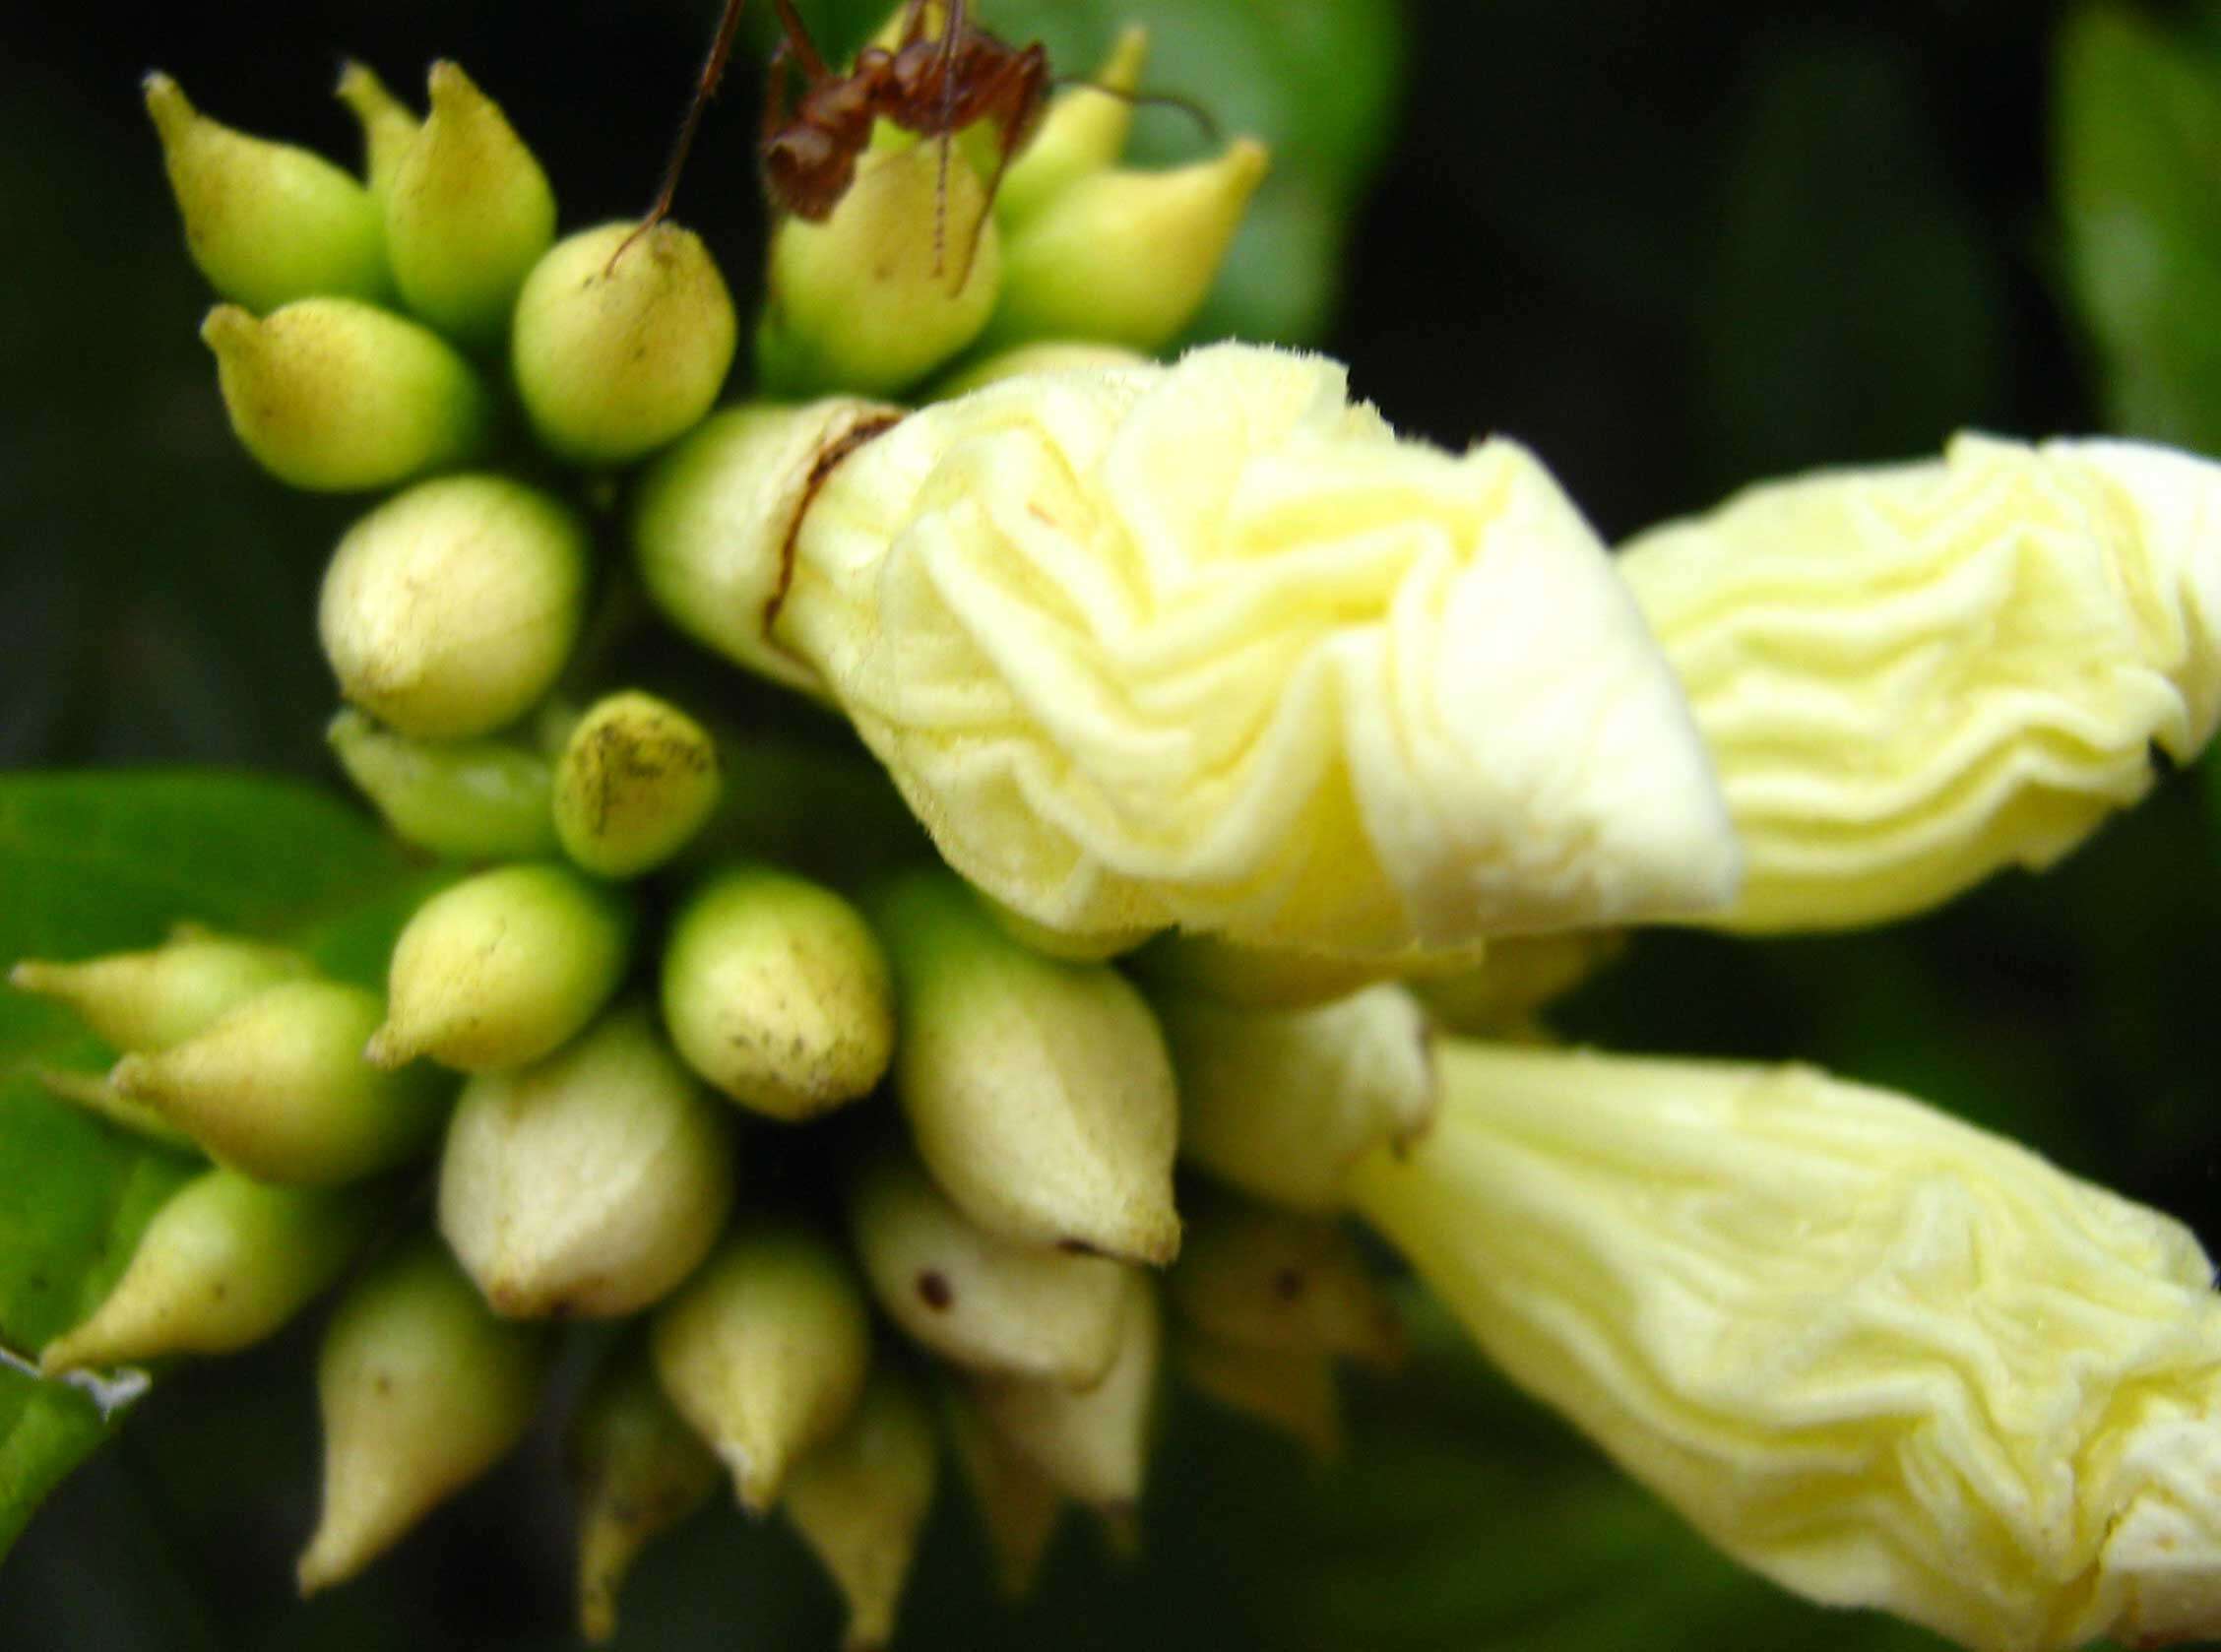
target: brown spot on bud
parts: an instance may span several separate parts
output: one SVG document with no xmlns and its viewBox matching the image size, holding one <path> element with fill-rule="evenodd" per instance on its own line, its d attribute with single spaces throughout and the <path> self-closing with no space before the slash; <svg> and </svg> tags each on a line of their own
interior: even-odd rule
<svg viewBox="0 0 2221 1652">
<path fill-rule="evenodd" d="M 947 1278 L 936 1269 L 922 1269 L 916 1276 L 916 1286 L 920 1299 L 930 1307 L 936 1310 L 946 1310 L 954 1303 L 954 1292 Z"/>
</svg>

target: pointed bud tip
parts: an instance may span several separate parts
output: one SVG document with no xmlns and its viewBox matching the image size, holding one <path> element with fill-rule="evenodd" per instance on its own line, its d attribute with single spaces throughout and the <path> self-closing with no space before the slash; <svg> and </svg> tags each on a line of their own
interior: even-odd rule
<svg viewBox="0 0 2221 1652">
<path fill-rule="evenodd" d="M 362 1054 L 368 1064 L 386 1070 L 397 1069 L 415 1057 L 416 1051 L 412 1043 L 391 1020 L 380 1026 L 365 1044 Z"/>
<path fill-rule="evenodd" d="M 219 303 L 211 308 L 204 320 L 200 333 L 201 340 L 220 357 L 242 352 L 251 343 L 259 328 L 257 318 L 242 306 L 231 303 Z"/>
<path fill-rule="evenodd" d="M 145 104 L 162 142 L 166 145 L 176 140 L 199 115 L 177 82 L 158 69 L 147 74 L 141 83 Z"/>
</svg>

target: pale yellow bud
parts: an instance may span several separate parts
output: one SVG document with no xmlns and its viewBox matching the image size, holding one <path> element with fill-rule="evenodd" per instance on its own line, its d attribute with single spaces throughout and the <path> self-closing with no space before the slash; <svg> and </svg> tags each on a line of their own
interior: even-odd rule
<svg viewBox="0 0 2221 1652">
<path fill-rule="evenodd" d="M 659 1379 L 680 1413 L 706 1438 L 729 1470 L 743 1507 L 760 1514 L 776 1504 L 794 1463 L 842 1430 L 863 1390 L 871 1356 L 868 1306 L 847 1260 L 822 1239 L 798 1226 L 757 1225 L 735 1233 L 676 1296 L 658 1308 L 650 1328 Z"/>
<path fill-rule="evenodd" d="M 551 808 L 552 766 L 546 756 L 527 744 L 507 739 L 427 741 L 397 733 L 350 708 L 338 714 L 326 731 L 326 740 L 344 770 L 403 840 L 438 854 L 468 858 L 543 857 L 558 850 Z"/>
<path fill-rule="evenodd" d="M 113 954 L 74 964 L 23 959 L 8 972 L 9 985 L 64 1004 L 98 1038 L 120 1051 L 153 1051 L 167 1048 L 206 1029 L 222 1016 L 267 986 L 308 974 L 308 961 L 286 950 L 183 924 L 160 947 L 146 951 Z"/>
<path fill-rule="evenodd" d="M 1452 1044 L 1442 1050 L 1445 1097 L 1436 1128 L 1407 1159 L 1377 1153 L 1359 1172 L 1356 1200 L 1514 1379 L 1569 1416 L 1724 1551 L 1816 1602 L 1883 1609 L 1980 1648 L 2068 1649 L 2105 1634 L 2149 1645 L 2221 1633 L 2221 1316 L 2210 1261 L 2179 1224 L 2064 1175 L 2026 1151 L 1903 1099 L 1800 1068 L 1654 1060 Z"/>
<path fill-rule="evenodd" d="M 1259 1010 L 1294 1010 L 1317 1007 L 1344 999 L 1365 987 L 1396 977 L 1396 967 L 1385 963 L 1300 951 L 1253 948 L 1213 935 L 1174 931 L 1163 934 L 1131 960 L 1136 975 L 1161 996 L 1198 993 L 1232 1007 Z"/>
<path fill-rule="evenodd" d="M 1549 934 L 1505 937 L 1491 943 L 1483 957 L 1472 967 L 1414 980 L 1410 986 L 1432 1017 L 1448 1030 L 1471 1035 L 1505 1035 L 1530 1029 L 1536 1014 L 1615 962 L 1624 949 L 1624 936 L 1617 930 L 1573 930 Z"/>
<path fill-rule="evenodd" d="M 629 879 L 662 864 L 689 843 L 715 810 L 722 787 L 716 744 L 704 728 L 674 706 L 635 689 L 606 696 L 590 708 L 571 730 L 556 766 L 553 785 L 553 820 L 565 853 L 584 869 L 603 877 Z"/>
<path fill-rule="evenodd" d="M 1005 380 L 1038 373 L 1130 367 L 1147 364 L 1146 355 L 1119 346 L 1090 341 L 1047 341 L 1022 345 L 982 357 L 935 382 L 920 400 L 935 401 L 955 398 Z"/>
<path fill-rule="evenodd" d="M 849 1615 L 843 1645 L 846 1652 L 873 1652 L 891 1640 L 901 1595 L 937 1484 L 939 1445 L 930 1414 L 908 1378 L 883 1366 L 876 1371 L 845 1428 L 795 1466 L 781 1505 L 840 1587 Z"/>
<path fill-rule="evenodd" d="M 977 1378 L 973 1390 L 984 1420 L 1069 1495 L 1110 1513 L 1129 1510 L 1138 1502 L 1144 1484 L 1163 1357 L 1163 1322 L 1153 1282 L 1135 1270 L 1126 1274 L 1117 1355 L 1106 1375 L 1090 1389 L 1076 1390 L 1052 1381 Z"/>
<path fill-rule="evenodd" d="M 1112 166 L 1124 151 L 1134 116 L 1133 95 L 1139 88 L 1148 45 L 1148 32 L 1139 26 L 1123 29 L 1107 57 L 1085 83 L 1072 86 L 1052 97 L 1029 145 L 1008 166 L 993 205 L 998 219 L 1005 224 L 1018 224 L 1050 203 L 1081 178 Z M 1110 250 L 1142 257 L 1154 256 L 1154 247 L 1137 246 Z"/>
<path fill-rule="evenodd" d="M 1869 471 L 1827 473 L 1746 490 L 1710 516 L 1650 531 L 1628 544 L 1620 564 L 1685 689 L 1716 764 L 1749 869 L 1741 901 L 1706 922 L 1752 931 L 1844 927 L 1889 921 L 1941 903 L 2006 864 L 2044 869 L 2152 786 L 2151 746 L 2187 763 L 2209 740 L 2221 711 L 2221 466 L 2157 447 L 2115 441 L 2055 441 L 2036 447 L 1964 435 L 1937 461 Z"/>
<path fill-rule="evenodd" d="M 944 1388 L 941 1411 L 996 1564 L 997 1579 L 1007 1599 L 1018 1600 L 1030 1591 L 1068 1499 L 1057 1484 L 984 1417 L 970 1394 L 953 1384 Z"/>
<path fill-rule="evenodd" d="M 1401 1322 L 1384 1290 L 1367 1269 L 1350 1233 L 1338 1223 L 1222 1197 L 1191 1204 L 1182 1255 L 1167 1277 L 1166 1289 L 1176 1313 L 1210 1339 L 1233 1346 L 1350 1359 L 1384 1369 L 1400 1362 L 1406 1345 Z"/>
<path fill-rule="evenodd" d="M 1206 1397 L 1294 1437 L 1320 1460 L 1334 1460 L 1342 1454 L 1344 1434 L 1339 1391 L 1333 1356 L 1314 1350 L 1258 1347 L 1223 1341 L 1183 1326 L 1174 1336 L 1174 1363 L 1180 1378 Z"/>
<path fill-rule="evenodd" d="M 382 243 L 384 207 L 403 159 L 419 134 L 422 123 L 416 114 L 391 94 L 375 74 L 363 63 L 350 59 L 344 63 L 334 94 L 353 114 L 361 131 L 364 153 L 364 178 L 371 195 L 378 201 Z"/>
</svg>

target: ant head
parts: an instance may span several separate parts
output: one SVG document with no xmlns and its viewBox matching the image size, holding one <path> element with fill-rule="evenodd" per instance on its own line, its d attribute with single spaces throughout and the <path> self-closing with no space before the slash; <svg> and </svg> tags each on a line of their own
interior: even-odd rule
<svg viewBox="0 0 2221 1652">
<path fill-rule="evenodd" d="M 797 124 L 779 132 L 762 144 L 761 159 L 767 193 L 779 207 L 807 222 L 823 222 L 846 193 L 854 177 L 857 160 L 856 152 L 819 127 Z"/>
</svg>

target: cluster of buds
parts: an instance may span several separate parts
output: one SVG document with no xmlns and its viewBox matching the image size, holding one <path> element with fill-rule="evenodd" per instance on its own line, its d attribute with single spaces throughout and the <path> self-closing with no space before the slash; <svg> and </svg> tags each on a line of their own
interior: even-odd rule
<svg viewBox="0 0 2221 1652">
<path fill-rule="evenodd" d="M 1801 1071 L 1602 1057 L 1555 1045 L 1547 1012 L 1647 921 L 1767 931 L 1880 922 L 1937 904 L 2007 863 L 2048 864 L 2150 785 L 2149 745 L 2189 758 L 2221 720 L 2221 469 L 2131 444 L 1961 442 L 1940 462 L 1782 483 L 1611 553 L 1533 455 L 1500 439 L 1456 456 L 1399 438 L 1325 360 L 1231 346 L 1149 363 L 1192 314 L 1264 162 L 1254 144 L 1167 175 L 1118 169 L 1128 104 L 1085 86 L 1061 95 L 994 196 L 962 145 L 877 144 L 828 222 L 778 226 L 758 377 L 812 400 L 710 412 L 739 336 L 722 279 L 685 230 L 605 225 L 559 242 L 547 181 L 493 103 L 444 64 L 421 121 L 356 68 L 341 84 L 366 134 L 367 181 L 207 122 L 159 76 L 148 86 L 196 258 L 226 299 L 206 328 L 235 429 L 266 469 L 302 487 L 401 490 L 355 523 L 331 560 L 319 628 L 344 700 L 333 748 L 401 838 L 470 866 L 407 921 L 381 997 L 255 942 L 185 930 L 152 953 L 16 968 L 14 985 L 67 1001 L 122 1057 L 107 1075 L 55 1075 L 66 1095 L 215 1164 L 157 1216 L 110 1300 L 41 1354 L 54 1372 L 243 1347 L 345 1279 L 317 1371 L 327 1441 L 322 1519 L 299 1563 L 304 1589 L 349 1577 L 515 1443 L 535 1416 L 558 1322 L 633 1319 L 573 1416 L 582 1630 L 603 1637 L 639 1550 L 729 1482 L 744 1508 L 792 1520 L 847 1599 L 852 1645 L 885 1642 L 945 1449 L 962 1466 L 1006 1583 L 1023 1589 L 1067 1505 L 1132 1529 L 1166 1376 L 1332 1453 L 1341 1362 L 1392 1369 L 1402 1333 L 1362 1218 L 1510 1370 L 1737 1557 L 1820 1602 L 1880 1606 L 1983 1648 L 2221 1631 L 2221 1298 L 2184 1231 L 1920 1105 Z M 680 707 L 583 661 L 600 543 L 623 532 L 662 620 L 794 697 Z M 405 1165 L 436 1151 L 436 1235 L 403 1233 Z M 474 470 L 526 430 L 576 485 Z M 862 752 L 810 743 L 827 708 L 848 720 Z M 1141 48 L 1129 37 L 1102 79 L 1130 92 Z M 942 373 L 921 407 L 872 401 Z M 627 493 L 605 473 L 656 456 Z"/>
</svg>

